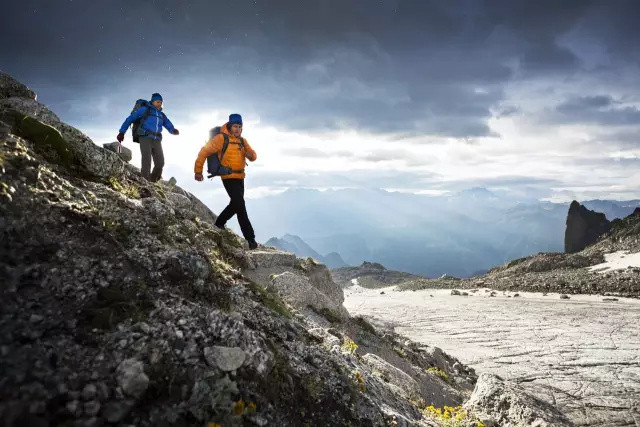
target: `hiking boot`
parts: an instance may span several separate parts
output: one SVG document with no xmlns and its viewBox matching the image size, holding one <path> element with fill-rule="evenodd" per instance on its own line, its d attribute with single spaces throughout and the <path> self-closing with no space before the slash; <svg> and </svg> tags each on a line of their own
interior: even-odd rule
<svg viewBox="0 0 640 427">
<path fill-rule="evenodd" d="M 225 230 L 225 227 L 217 224 L 218 223 L 214 223 L 214 226 L 219 229 L 221 230 Z"/>
<path fill-rule="evenodd" d="M 258 244 L 255 239 L 248 239 L 249 249 L 252 250 L 257 248 L 258 246 Z"/>
</svg>

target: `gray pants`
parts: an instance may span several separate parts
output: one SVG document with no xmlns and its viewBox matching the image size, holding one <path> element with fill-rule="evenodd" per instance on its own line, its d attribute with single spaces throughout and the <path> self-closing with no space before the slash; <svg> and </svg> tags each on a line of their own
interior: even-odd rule
<svg viewBox="0 0 640 427">
<path fill-rule="evenodd" d="M 161 177 L 164 164 L 164 157 L 161 142 L 148 137 L 140 137 L 139 140 L 142 159 L 141 160 L 141 173 L 144 178 L 152 182 L 158 181 Z M 153 157 L 154 168 L 150 174 L 151 166 L 151 161 Z"/>
</svg>

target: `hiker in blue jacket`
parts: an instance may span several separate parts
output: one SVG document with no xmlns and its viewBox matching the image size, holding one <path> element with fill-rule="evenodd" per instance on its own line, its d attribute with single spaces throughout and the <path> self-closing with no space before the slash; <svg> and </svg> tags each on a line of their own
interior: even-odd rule
<svg viewBox="0 0 640 427">
<path fill-rule="evenodd" d="M 138 132 L 141 154 L 142 158 L 141 163 L 141 173 L 144 178 L 152 182 L 158 181 L 161 177 L 164 164 L 164 157 L 161 142 L 163 125 L 172 135 L 178 135 L 179 131 L 175 128 L 171 122 L 162 111 L 163 98 L 159 93 L 154 93 L 151 98 L 151 105 L 144 105 L 131 113 L 122 125 L 117 136 L 117 141 L 122 142 L 126 131 L 132 123 L 141 120 Z M 150 174 L 152 157 L 154 165 L 153 171 Z"/>
</svg>

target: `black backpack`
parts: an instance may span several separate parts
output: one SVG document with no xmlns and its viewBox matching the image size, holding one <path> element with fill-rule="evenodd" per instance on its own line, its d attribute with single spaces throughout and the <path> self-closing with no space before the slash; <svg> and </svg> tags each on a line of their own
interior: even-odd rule
<svg viewBox="0 0 640 427">
<path fill-rule="evenodd" d="M 222 160 L 227 150 L 230 143 L 228 134 L 221 132 L 221 128 L 218 126 L 210 130 L 210 138 L 214 137 L 218 134 L 222 133 L 224 140 L 223 147 L 219 153 L 215 153 L 207 157 L 208 178 L 219 176 L 228 175 L 234 173 L 244 173 L 244 169 L 238 170 L 233 170 L 228 167 L 222 166 Z M 240 137 L 241 143 L 233 143 L 239 145 L 239 149 L 244 149 L 244 139 Z"/>
<path fill-rule="evenodd" d="M 132 123 L 132 136 L 134 142 L 139 143 L 139 136 L 145 136 L 146 132 L 143 134 L 141 131 L 141 127 L 142 123 L 146 120 L 149 115 L 152 107 L 151 103 L 143 99 L 138 99 L 135 104 L 133 108 L 131 113 L 135 112 L 140 108 L 146 106 L 147 109 L 143 117 L 137 120 Z M 161 112 L 163 120 L 166 116 Z"/>
</svg>

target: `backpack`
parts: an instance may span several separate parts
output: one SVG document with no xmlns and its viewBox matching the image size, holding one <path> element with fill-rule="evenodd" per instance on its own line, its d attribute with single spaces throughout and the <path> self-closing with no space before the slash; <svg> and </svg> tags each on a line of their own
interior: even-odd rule
<svg viewBox="0 0 640 427">
<path fill-rule="evenodd" d="M 146 112 L 143 117 L 137 120 L 132 123 L 132 136 L 134 142 L 139 143 L 139 136 L 146 136 L 146 130 L 143 134 L 142 124 L 147 118 L 149 115 L 152 107 L 151 103 L 143 99 L 138 99 L 135 104 L 133 108 L 131 113 L 136 111 L 140 108 L 146 106 L 147 108 Z M 162 111 L 162 114 L 163 119 L 167 118 Z"/>
<path fill-rule="evenodd" d="M 229 137 L 226 133 L 222 133 L 219 125 L 210 130 L 210 139 L 221 133 L 223 134 L 224 142 L 221 150 L 219 153 L 215 153 L 207 157 L 208 178 L 212 178 L 218 176 L 228 175 L 234 173 L 244 173 L 244 169 L 240 170 L 233 170 L 230 168 L 222 165 L 222 160 L 230 144 Z M 244 149 L 244 139 L 240 138 L 241 142 L 238 144 L 240 149 Z"/>
<path fill-rule="evenodd" d="M 137 120 L 132 123 L 132 136 L 134 142 L 139 143 L 140 132 L 140 128 L 143 121 L 147 118 L 150 113 L 150 105 L 147 100 L 142 99 L 138 99 L 135 104 L 133 108 L 131 113 L 136 112 L 140 107 L 146 106 L 147 110 L 145 114 L 142 118 Z"/>
</svg>

